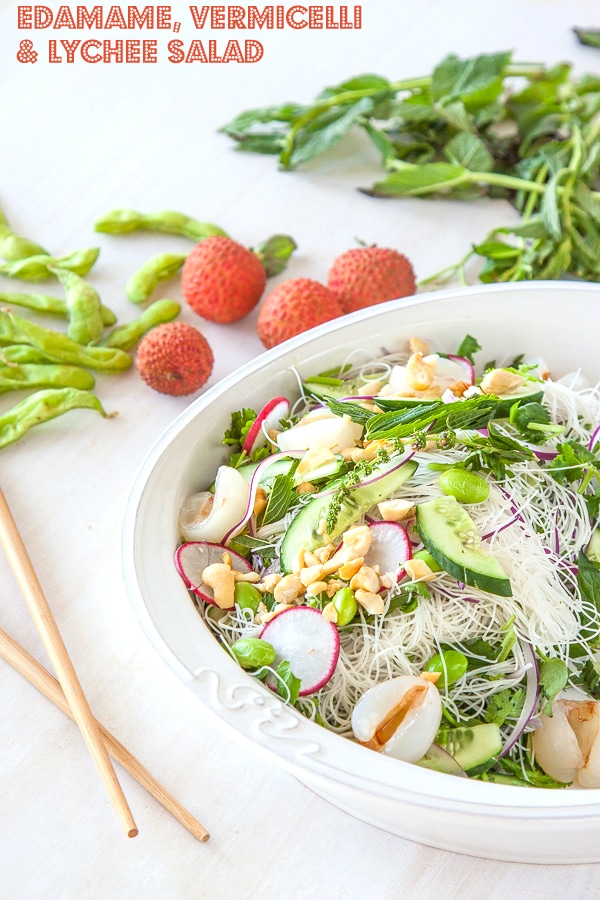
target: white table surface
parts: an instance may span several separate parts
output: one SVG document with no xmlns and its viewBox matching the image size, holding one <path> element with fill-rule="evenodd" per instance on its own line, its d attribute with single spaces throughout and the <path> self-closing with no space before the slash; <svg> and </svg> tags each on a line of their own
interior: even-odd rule
<svg viewBox="0 0 600 900">
<path fill-rule="evenodd" d="M 0 453 L 1 482 L 94 712 L 212 832 L 207 845 L 196 841 L 123 771 L 118 772 L 141 832 L 135 840 L 126 839 L 76 727 L 7 665 L 0 661 L 0 898 L 287 898 L 346 896 L 350 898 L 587 897 L 600 895 L 600 865 L 542 867 L 474 859 L 420 846 L 374 829 L 329 805 L 247 745 L 236 742 L 177 679 L 148 642 L 131 610 L 121 574 L 119 541 L 122 514 L 134 472 L 154 441 L 191 399 L 163 397 L 144 386 L 134 368 L 122 376 L 97 378 L 97 394 L 116 417 L 105 421 L 88 411 L 75 412 L 37 429 Z M 372 0 L 364 4 L 361 31 L 271 31 L 256 35 L 265 45 L 264 59 L 254 65 L 170 65 L 164 52 L 156 65 L 48 64 L 46 32 L 18 32 L 15 3 L 0 0 L 0 107 L 2 119 L 0 205 L 15 228 L 59 253 L 98 243 L 102 252 L 90 278 L 123 323 L 139 312 L 124 298 L 124 281 L 143 260 L 162 250 L 188 249 L 185 239 L 146 234 L 117 238 L 93 234 L 92 223 L 102 213 L 122 205 L 147 210 L 174 208 L 219 224 L 241 242 L 252 246 L 274 232 L 292 233 L 299 247 L 286 275 L 324 279 L 332 259 L 359 239 L 399 248 L 410 257 L 422 277 L 457 259 L 471 243 L 515 212 L 501 203 L 468 204 L 373 200 L 355 191 L 380 175 L 376 152 L 359 137 L 295 174 L 280 173 L 273 158 L 239 154 L 217 128 L 245 108 L 289 100 L 308 101 L 324 86 L 370 70 L 394 78 L 425 74 L 449 51 L 464 55 L 514 48 L 517 60 L 573 61 L 580 72 L 600 68 L 600 51 L 579 47 L 570 31 L 573 26 L 600 26 L 593 0 L 486 0 Z M 205 323 L 185 308 L 180 317 L 201 327 L 216 353 L 211 384 L 263 350 L 255 333 L 256 311 L 239 323 L 225 327 Z M 0 559 L 0 625 L 47 665 L 47 660 L 4 557 Z M 31 38 L 40 55 L 35 66 L 15 61 L 20 39 Z M 184 41 L 195 37 L 182 4 L 173 4 Z M 159 295 L 181 297 L 176 278 Z M 20 289 L 3 279 L 0 289 Z M 3 397 L 0 410 L 15 402 Z"/>
</svg>

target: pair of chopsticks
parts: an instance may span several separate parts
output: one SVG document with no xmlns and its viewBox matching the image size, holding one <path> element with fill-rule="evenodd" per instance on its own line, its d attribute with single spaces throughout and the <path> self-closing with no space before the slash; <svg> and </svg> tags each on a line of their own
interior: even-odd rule
<svg viewBox="0 0 600 900">
<path fill-rule="evenodd" d="M 181 823 L 202 842 L 209 840 L 209 834 L 177 800 L 169 794 L 129 751 L 94 718 L 45 596 L 3 493 L 0 488 L 0 541 L 43 644 L 58 678 L 57 680 L 4 631 L 0 628 L 0 655 L 35 686 L 59 708 L 77 723 L 128 837 L 136 837 L 138 830 L 109 757 L 109 753 Z"/>
</svg>

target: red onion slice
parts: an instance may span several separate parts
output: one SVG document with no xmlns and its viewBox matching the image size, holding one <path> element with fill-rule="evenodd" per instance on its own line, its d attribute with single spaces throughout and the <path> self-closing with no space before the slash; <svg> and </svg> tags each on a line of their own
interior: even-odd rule
<svg viewBox="0 0 600 900">
<path fill-rule="evenodd" d="M 533 647 L 525 641 L 519 641 L 518 645 L 522 651 L 526 666 L 528 666 L 526 676 L 527 681 L 525 698 L 522 711 L 512 730 L 506 739 L 502 750 L 498 757 L 501 758 L 508 754 L 520 737 L 534 714 L 539 692 L 539 668 Z"/>
</svg>

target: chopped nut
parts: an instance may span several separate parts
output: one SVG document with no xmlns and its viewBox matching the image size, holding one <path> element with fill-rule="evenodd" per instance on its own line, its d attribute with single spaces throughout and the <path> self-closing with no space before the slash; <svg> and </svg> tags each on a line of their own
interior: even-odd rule
<svg viewBox="0 0 600 900">
<path fill-rule="evenodd" d="M 363 565 L 350 581 L 350 587 L 355 591 L 360 589 L 374 593 L 378 592 L 381 586 L 379 576 L 371 567 Z"/>
<path fill-rule="evenodd" d="M 337 611 L 333 603 L 329 601 L 325 606 L 322 611 L 323 618 L 328 622 L 337 623 L 338 615 Z"/>
<path fill-rule="evenodd" d="M 435 684 L 437 683 L 441 676 L 441 672 L 422 672 L 419 677 L 423 678 L 423 679 Z"/>
<path fill-rule="evenodd" d="M 335 547 L 333 543 L 331 543 L 319 548 L 314 551 L 314 556 L 315 562 L 322 563 L 326 562 L 333 555 L 335 551 Z"/>
<path fill-rule="evenodd" d="M 366 525 L 355 526 L 344 533 L 342 537 L 342 544 L 340 548 L 329 560 L 324 563 L 324 574 L 332 574 L 339 569 L 339 567 L 353 559 L 361 557 L 365 557 L 371 545 L 372 537 L 369 527 Z"/>
<path fill-rule="evenodd" d="M 275 599 L 278 603 L 285 603 L 289 604 L 294 602 L 298 596 L 304 593 L 304 586 L 298 576 L 290 574 L 283 577 L 275 586 L 273 592 Z"/>
<path fill-rule="evenodd" d="M 436 575 L 424 561 L 420 559 L 411 559 L 405 561 L 403 566 L 407 574 L 412 581 L 430 581 L 435 579 Z"/>
<path fill-rule="evenodd" d="M 392 587 L 394 582 L 390 574 L 386 573 L 380 576 L 381 586 L 388 589 Z"/>
<path fill-rule="evenodd" d="M 264 593 L 272 593 L 275 587 L 282 578 L 282 576 L 278 573 L 271 573 L 263 578 L 261 582 L 257 583 L 258 590 Z"/>
<path fill-rule="evenodd" d="M 411 337 L 409 340 L 409 347 L 412 354 L 416 353 L 420 353 L 424 356 L 428 355 L 430 351 L 429 345 L 424 341 L 417 337 Z"/>
<path fill-rule="evenodd" d="M 207 586 L 212 589 L 215 604 L 222 609 L 231 609 L 234 605 L 234 577 L 232 568 L 228 565 L 224 563 L 214 563 L 205 568 L 202 573 L 202 582 Z"/>
<path fill-rule="evenodd" d="M 315 581 L 309 585 L 306 589 L 306 596 L 316 596 L 321 593 L 326 591 L 328 586 L 327 582 L 321 581 Z"/>
<path fill-rule="evenodd" d="M 311 584 L 317 581 L 321 581 L 323 577 L 323 569 L 322 565 L 313 565 L 315 566 L 305 567 L 300 570 L 299 576 L 302 583 L 306 588 Z"/>
<path fill-rule="evenodd" d="M 301 482 L 296 489 L 297 494 L 301 495 L 303 494 L 315 492 L 317 489 L 313 483 L 309 482 Z"/>
<path fill-rule="evenodd" d="M 407 363 L 405 370 L 407 383 L 415 390 L 423 391 L 431 386 L 435 373 L 435 366 L 430 362 L 425 361 L 422 353 L 416 352 L 411 355 Z"/>
<path fill-rule="evenodd" d="M 270 621 L 283 611 L 290 608 L 290 606 L 286 604 L 277 604 L 272 610 L 261 614 L 255 617 L 255 621 L 259 624 L 265 624 Z"/>
<path fill-rule="evenodd" d="M 452 383 L 448 386 L 450 391 L 457 397 L 462 397 L 466 391 L 470 386 L 469 384 L 463 381 L 457 381 Z"/>
<path fill-rule="evenodd" d="M 498 368 L 496 368 L 487 373 L 482 380 L 480 387 L 484 394 L 495 394 L 500 396 L 514 391 L 526 382 L 525 378 L 517 374 Z"/>
<path fill-rule="evenodd" d="M 399 499 L 385 500 L 378 504 L 378 509 L 384 521 L 399 522 L 414 517 L 417 508 L 411 503 L 405 500 Z"/>
<path fill-rule="evenodd" d="M 350 580 L 359 570 L 363 564 L 364 558 L 359 556 L 357 559 L 349 561 L 341 566 L 338 573 L 340 578 L 346 580 Z"/>
<path fill-rule="evenodd" d="M 380 614 L 384 612 L 385 607 L 383 599 L 379 594 L 360 589 L 355 592 L 356 601 L 370 614 Z"/>
<path fill-rule="evenodd" d="M 334 595 L 339 589 L 347 587 L 347 583 L 333 579 L 330 579 L 327 583 L 326 593 L 328 597 L 333 597 Z"/>
<path fill-rule="evenodd" d="M 378 379 L 372 379 L 360 387 L 357 392 L 357 395 L 362 396 L 371 396 L 377 394 L 381 390 L 382 386 L 382 382 Z"/>
<path fill-rule="evenodd" d="M 267 493 L 261 486 L 257 486 L 256 494 L 253 509 L 253 513 L 256 515 L 260 514 L 265 508 L 267 504 Z"/>
<path fill-rule="evenodd" d="M 234 581 L 235 583 L 239 582 L 256 583 L 260 581 L 260 575 L 254 571 L 248 572 L 240 572 L 232 568 Z"/>
<path fill-rule="evenodd" d="M 299 575 L 300 571 L 304 568 L 305 563 L 304 562 L 305 552 L 303 548 L 301 548 L 294 559 L 292 566 L 292 574 Z"/>
<path fill-rule="evenodd" d="M 227 566 L 231 566 L 231 558 L 230 554 L 226 551 L 221 556 L 223 563 Z"/>
<path fill-rule="evenodd" d="M 304 556 L 304 567 L 310 567 L 319 564 L 320 560 L 317 558 L 316 553 L 314 554 L 309 551 L 305 551 Z"/>
</svg>

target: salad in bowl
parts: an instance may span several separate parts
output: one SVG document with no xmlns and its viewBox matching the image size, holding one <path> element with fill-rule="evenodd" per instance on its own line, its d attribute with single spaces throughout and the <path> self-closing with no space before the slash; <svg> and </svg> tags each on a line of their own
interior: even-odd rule
<svg viewBox="0 0 600 900">
<path fill-rule="evenodd" d="M 183 410 L 152 447 L 134 479 L 125 513 L 122 540 L 125 583 L 138 620 L 161 657 L 220 724 L 336 806 L 394 834 L 448 850 L 504 860 L 546 863 L 600 862 L 600 796 L 596 784 L 598 585 L 596 553 L 599 358 L 593 329 L 600 293 L 596 284 L 534 283 L 439 291 L 354 313 L 275 347 L 228 376 Z"/>
</svg>

